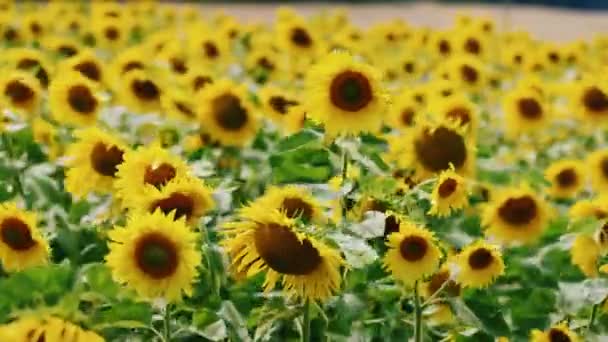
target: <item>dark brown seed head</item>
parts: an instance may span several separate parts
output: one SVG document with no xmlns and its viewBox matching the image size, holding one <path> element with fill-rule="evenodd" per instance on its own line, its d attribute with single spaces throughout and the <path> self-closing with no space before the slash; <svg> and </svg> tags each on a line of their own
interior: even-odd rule
<svg viewBox="0 0 608 342">
<path fill-rule="evenodd" d="M 535 120 L 540 119 L 543 115 L 542 108 L 538 101 L 533 98 L 523 98 L 518 101 L 518 108 L 521 115 L 527 119 L 531 120 Z"/>
<path fill-rule="evenodd" d="M 203 45 L 204 55 L 211 59 L 215 59 L 219 57 L 220 53 L 219 54 L 219 50 L 215 44 L 211 42 L 205 42 Z"/>
<path fill-rule="evenodd" d="M 137 61 L 130 61 L 123 66 L 121 72 L 123 75 L 133 70 L 142 70 L 144 69 L 144 65 L 141 62 Z"/>
<path fill-rule="evenodd" d="M 481 52 L 481 45 L 477 39 L 473 38 L 468 38 L 465 42 L 464 47 L 465 51 L 472 54 L 479 55 Z"/>
<path fill-rule="evenodd" d="M 366 107 L 373 100 L 373 95 L 370 82 L 366 76 L 359 72 L 347 70 L 335 76 L 330 85 L 330 99 L 333 104 L 340 109 L 345 111 L 354 112 L 358 111 Z"/>
<path fill-rule="evenodd" d="M 217 123 L 223 128 L 230 131 L 237 131 L 244 127 L 249 119 L 247 111 L 242 105 L 239 98 L 231 94 L 225 94 L 216 98 L 212 101 L 212 105 L 214 117 Z"/>
<path fill-rule="evenodd" d="M 463 80 L 470 84 L 476 84 L 479 78 L 479 74 L 478 71 L 474 68 L 468 65 L 462 65 L 460 69 L 461 75 Z"/>
<path fill-rule="evenodd" d="M 440 54 L 445 56 L 446 55 L 450 54 L 451 50 L 451 48 L 450 43 L 446 40 L 441 40 L 438 45 Z"/>
<path fill-rule="evenodd" d="M 528 195 L 523 195 L 525 196 L 509 198 L 499 207 L 498 212 L 499 216 L 506 222 L 513 225 L 524 225 L 529 223 L 536 218 L 538 208 L 535 200 Z"/>
<path fill-rule="evenodd" d="M 159 189 L 174 178 L 176 174 L 176 169 L 171 165 L 167 163 L 163 163 L 155 167 L 151 165 L 147 166 L 144 175 L 144 183 L 149 184 Z"/>
<path fill-rule="evenodd" d="M 468 263 L 470 267 L 474 270 L 482 270 L 488 267 L 493 263 L 494 259 L 492 253 L 488 250 L 484 248 L 479 248 L 474 251 L 469 255 L 468 259 Z"/>
<path fill-rule="evenodd" d="M 413 126 L 414 122 L 415 114 L 414 110 L 411 108 L 407 108 L 403 110 L 402 111 L 400 117 L 402 123 L 406 126 Z"/>
<path fill-rule="evenodd" d="M 25 104 L 34 98 L 35 94 L 33 90 L 26 84 L 18 80 L 11 80 L 6 86 L 4 90 L 4 94 L 11 99 L 11 102 L 17 105 L 21 105 Z"/>
<path fill-rule="evenodd" d="M 454 179 L 450 178 L 446 178 L 439 186 L 438 189 L 438 193 L 441 198 L 446 198 L 453 194 L 456 190 L 458 186 L 458 182 Z"/>
<path fill-rule="evenodd" d="M 443 270 L 439 272 L 434 274 L 431 278 L 428 285 L 428 291 L 431 295 L 435 293 L 443 286 L 446 281 L 449 283 L 444 287 L 444 293 L 452 297 L 455 297 L 459 295 L 461 291 L 461 288 L 459 284 L 450 279 L 450 272 L 447 270 Z"/>
<path fill-rule="evenodd" d="M 285 213 L 287 217 L 292 218 L 300 217 L 308 222 L 312 218 L 313 212 L 313 208 L 311 205 L 300 198 L 294 197 L 289 197 L 284 199 L 281 205 L 281 208 Z"/>
<path fill-rule="evenodd" d="M 590 87 L 584 92 L 583 97 L 583 102 L 585 107 L 592 112 L 596 112 L 600 113 L 605 112 L 608 108 L 608 97 L 603 91 L 596 87 Z"/>
<path fill-rule="evenodd" d="M 563 170 L 557 174 L 556 179 L 559 186 L 565 188 L 576 185 L 578 180 L 578 179 L 577 175 L 574 169 L 565 169 Z"/>
<path fill-rule="evenodd" d="M 104 30 L 104 35 L 108 40 L 113 41 L 114 41 L 120 38 L 120 33 L 118 29 L 114 27 L 109 27 Z"/>
<path fill-rule="evenodd" d="M 308 32 L 308 31 L 303 28 L 299 27 L 295 27 L 297 28 L 292 29 L 290 38 L 292 42 L 298 46 L 305 48 L 309 47 L 313 44 L 312 39 Z"/>
<path fill-rule="evenodd" d="M 150 80 L 134 80 L 131 85 L 132 90 L 136 97 L 144 101 L 155 101 L 159 99 L 161 94 L 160 90 L 154 82 Z"/>
<path fill-rule="evenodd" d="M 408 236 L 403 239 L 400 244 L 400 253 L 403 258 L 407 261 L 411 262 L 415 262 L 421 260 L 426 254 L 429 247 L 427 240 L 422 237 L 418 236 Z"/>
<path fill-rule="evenodd" d="M 461 167 L 465 164 L 467 157 L 467 150 L 464 138 L 460 134 L 445 127 L 440 127 L 432 132 L 428 130 L 423 133 L 414 143 L 415 151 L 417 158 L 426 169 L 431 171 L 436 172 L 448 169 L 451 163 L 457 169 Z"/>
<path fill-rule="evenodd" d="M 462 125 L 468 124 L 471 120 L 471 115 L 470 111 L 466 108 L 464 107 L 458 106 L 456 107 L 451 109 L 447 111 L 446 116 L 447 118 L 452 120 L 457 121 Z"/>
<path fill-rule="evenodd" d="M 549 340 L 551 342 L 570 342 L 571 340 L 569 336 L 561 330 L 555 328 L 551 328 L 548 334 Z"/>
<path fill-rule="evenodd" d="M 90 157 L 91 166 L 95 171 L 104 176 L 114 177 L 117 171 L 117 167 L 123 162 L 123 154 L 125 153 L 116 146 L 109 147 L 101 142 L 97 142 L 94 146 L 91 152 Z"/>
<path fill-rule="evenodd" d="M 95 62 L 91 61 L 84 61 L 74 66 L 74 69 L 79 72 L 84 76 L 91 80 L 95 81 L 96 82 L 100 81 L 101 77 L 101 71 L 97 64 Z"/>
<path fill-rule="evenodd" d="M 36 241 L 32 237 L 30 227 L 20 219 L 15 217 L 9 217 L 4 219 L 0 225 L 0 236 L 3 242 L 11 249 L 17 251 L 24 251 L 36 246 Z"/>
<path fill-rule="evenodd" d="M 138 268 L 147 275 L 155 279 L 161 279 L 169 277 L 175 273 L 179 264 L 177 247 L 169 238 L 159 233 L 150 233 L 140 237 L 136 243 L 134 254 Z"/>
<path fill-rule="evenodd" d="M 91 91 L 87 86 L 83 85 L 76 85 L 71 87 L 68 91 L 68 102 L 73 110 L 81 114 L 90 114 L 94 112 L 97 107 L 98 103 L 97 99 L 93 95 Z"/>
<path fill-rule="evenodd" d="M 298 102 L 286 98 L 282 96 L 273 96 L 269 99 L 269 103 L 272 108 L 276 111 L 281 114 L 287 114 L 289 107 L 293 106 L 298 104 Z"/>
<path fill-rule="evenodd" d="M 189 219 L 194 212 L 195 202 L 193 198 L 188 194 L 176 192 L 171 194 L 167 197 L 153 202 L 149 209 L 153 212 L 159 208 L 166 216 L 172 212 L 176 212 L 174 217 L 176 220 L 182 217 Z"/>
</svg>

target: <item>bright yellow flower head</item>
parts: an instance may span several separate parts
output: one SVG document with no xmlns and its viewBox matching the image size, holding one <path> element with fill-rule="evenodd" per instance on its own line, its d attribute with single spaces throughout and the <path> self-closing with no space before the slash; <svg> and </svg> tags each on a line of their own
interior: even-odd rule
<svg viewBox="0 0 608 342">
<path fill-rule="evenodd" d="M 585 169 L 583 165 L 580 161 L 572 160 L 562 160 L 552 163 L 545 171 L 545 178 L 552 183 L 548 191 L 549 194 L 557 198 L 568 198 L 576 196 L 583 188 L 586 182 Z"/>
<path fill-rule="evenodd" d="M 500 252 L 497 247 L 482 241 L 477 241 L 467 247 L 456 256 L 457 272 L 456 276 L 459 283 L 464 287 L 478 288 L 487 286 L 504 273 L 505 266 Z"/>
<path fill-rule="evenodd" d="M 542 331 L 535 329 L 531 332 L 530 342 L 551 342 L 558 341 L 573 342 L 577 342 L 581 341 L 576 333 L 568 328 L 568 327 L 565 323 L 561 323 L 552 327 L 546 331 Z"/>
<path fill-rule="evenodd" d="M 452 212 L 463 208 L 468 205 L 468 192 L 466 180 L 451 169 L 442 172 L 439 177 L 432 192 L 431 197 L 432 206 L 429 212 L 430 215 L 445 216 L 449 216 Z"/>
<path fill-rule="evenodd" d="M 13 203 L 5 203 L 0 205 L 0 259 L 3 269 L 10 272 L 22 270 L 31 267 L 46 264 L 48 261 L 50 250 L 47 242 L 38 229 L 36 216 L 34 213 L 25 211 L 20 209 Z"/>
</svg>

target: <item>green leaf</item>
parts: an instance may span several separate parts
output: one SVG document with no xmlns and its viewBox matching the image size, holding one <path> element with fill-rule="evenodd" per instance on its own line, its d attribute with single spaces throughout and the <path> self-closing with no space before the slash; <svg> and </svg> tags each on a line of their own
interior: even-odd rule
<svg viewBox="0 0 608 342">
<path fill-rule="evenodd" d="M 108 324 L 113 325 L 117 322 L 140 322 L 147 326 L 150 324 L 153 312 L 151 307 L 149 304 L 141 302 L 140 303 L 129 300 L 122 300 L 124 301 L 115 302 L 108 306 L 106 306 L 99 310 L 94 315 L 94 320 L 92 321 L 102 324 Z"/>
<path fill-rule="evenodd" d="M 488 290 L 473 290 L 471 291 L 466 291 L 462 298 L 466 305 L 482 324 L 481 328 L 485 331 L 495 336 L 510 336 L 510 329 L 503 316 L 502 307 L 498 302 L 496 296 L 491 294 Z"/>
<path fill-rule="evenodd" d="M 329 151 L 322 149 L 304 148 L 300 148 L 295 150 L 282 153 L 271 156 L 270 161 L 272 168 L 273 179 L 277 183 L 304 182 L 317 183 L 324 182 L 330 178 L 332 174 L 332 167 L 329 156 Z"/>
<path fill-rule="evenodd" d="M 277 147 L 278 152 L 283 152 L 293 150 L 304 146 L 305 145 L 315 141 L 319 141 L 319 135 L 314 132 L 310 130 L 302 130 L 302 131 L 287 137 L 281 140 Z"/>
</svg>

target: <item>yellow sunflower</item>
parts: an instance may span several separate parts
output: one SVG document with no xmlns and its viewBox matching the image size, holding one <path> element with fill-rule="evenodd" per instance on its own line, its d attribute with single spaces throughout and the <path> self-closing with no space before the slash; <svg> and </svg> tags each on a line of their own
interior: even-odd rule
<svg viewBox="0 0 608 342">
<path fill-rule="evenodd" d="M 170 117 L 174 119 L 186 122 L 191 122 L 196 121 L 197 117 L 195 107 L 195 101 L 193 101 L 191 93 L 183 91 L 181 89 L 169 88 L 161 94 L 161 106 L 164 112 Z"/>
<path fill-rule="evenodd" d="M 453 121 L 434 122 L 427 120 L 421 120 L 416 126 L 406 132 L 391 144 L 387 157 L 395 161 L 400 168 L 415 168 L 415 179 L 423 180 L 453 167 L 456 173 L 465 176 L 473 174 L 474 168 L 475 151 L 471 138 L 467 137 L 463 128 Z"/>
<path fill-rule="evenodd" d="M 483 206 L 482 219 L 482 225 L 485 229 L 485 235 L 493 238 L 502 243 L 528 243 L 537 239 L 542 233 L 546 227 L 550 216 L 550 209 L 549 204 L 527 185 L 523 185 L 519 187 L 513 187 L 497 190 L 493 195 L 491 201 Z"/>
<path fill-rule="evenodd" d="M 287 217 L 277 210 L 267 210 L 252 213 L 242 216 L 242 221 L 232 222 L 224 224 L 224 233 L 225 237 L 222 244 L 231 257 L 234 270 L 239 273 L 245 273 L 249 278 L 261 272 L 265 272 L 264 290 L 269 291 L 273 290 L 279 281 L 283 286 L 283 291 L 290 297 L 322 301 L 327 299 L 340 288 L 341 280 L 340 268 L 344 263 L 339 251 L 327 245 L 315 237 L 296 231 L 295 220 Z"/>
<path fill-rule="evenodd" d="M 57 58 L 61 58 L 63 59 L 71 57 L 77 54 L 80 48 L 78 42 L 72 39 L 60 36 L 49 36 L 42 41 L 42 45 L 44 46 L 45 50 L 52 52 Z"/>
<path fill-rule="evenodd" d="M 281 127 L 285 120 L 285 118 L 289 116 L 290 109 L 299 105 L 299 103 L 294 95 L 284 90 L 274 86 L 266 86 L 259 90 L 259 95 L 265 114 L 276 124 Z"/>
<path fill-rule="evenodd" d="M 456 49 L 453 44 L 453 40 L 451 32 L 447 31 L 435 31 L 431 33 L 431 37 L 429 40 L 428 47 L 432 56 L 436 56 L 440 58 L 446 58 L 450 56 L 454 53 Z"/>
<path fill-rule="evenodd" d="M 443 287 L 442 293 L 444 293 L 452 297 L 456 297 L 460 295 L 461 291 L 460 284 L 455 281 L 454 276 L 455 276 L 448 266 L 445 264 L 425 282 L 423 286 L 423 295 L 428 298 L 434 295 Z"/>
<path fill-rule="evenodd" d="M 188 90 L 193 94 L 197 94 L 202 91 L 207 85 L 211 85 L 214 81 L 214 77 L 206 70 L 199 67 L 190 68 L 187 73 L 180 78 L 180 83 L 184 88 Z"/>
<path fill-rule="evenodd" d="M 440 265 L 441 253 L 436 244 L 434 236 L 432 232 L 407 221 L 401 221 L 399 231 L 389 235 L 387 243 L 388 249 L 383 261 L 384 267 L 390 271 L 394 278 L 402 282 L 406 285 L 412 285 L 416 282 L 434 273 Z"/>
<path fill-rule="evenodd" d="M 485 65 L 477 58 L 465 55 L 456 55 L 449 59 L 444 66 L 440 67 L 437 71 L 441 74 L 445 73 L 446 78 L 457 83 L 462 89 L 470 91 L 477 91 L 487 84 L 487 73 L 485 69 Z"/>
<path fill-rule="evenodd" d="M 94 125 L 97 119 L 97 115 L 101 108 L 101 98 L 96 94 L 97 90 L 96 84 L 80 74 L 76 72 L 71 72 L 54 79 L 49 88 L 49 102 L 53 118 L 63 124 L 74 126 L 83 126 Z"/>
<path fill-rule="evenodd" d="M 334 136 L 340 133 L 358 133 L 362 131 L 377 132 L 380 128 L 384 114 L 388 108 L 388 97 L 380 83 L 380 77 L 375 69 L 368 65 L 357 61 L 347 53 L 336 52 L 331 54 L 312 67 L 307 75 L 307 84 L 304 97 L 309 117 L 323 124 L 328 134 Z"/>
<path fill-rule="evenodd" d="M 54 160 L 62 154 L 64 146 L 58 141 L 57 136 L 57 130 L 52 124 L 41 118 L 37 116 L 32 122 L 32 131 L 34 140 L 46 151 L 48 156 L 50 160 Z"/>
<path fill-rule="evenodd" d="M 13 71 L 7 73 L 4 77 L 0 77 L 0 102 L 3 106 L 11 109 L 22 115 L 32 115 L 36 113 L 39 107 L 41 100 L 41 89 L 38 81 L 31 75 L 25 72 L 19 71 Z"/>
<path fill-rule="evenodd" d="M 115 55 L 112 61 L 109 65 L 108 72 L 108 81 L 112 89 L 119 91 L 124 78 L 128 73 L 139 70 L 144 71 L 148 69 L 150 63 L 147 57 L 147 51 L 140 47 L 133 47 L 120 52 Z"/>
<path fill-rule="evenodd" d="M 206 86 L 197 100 L 197 107 L 202 129 L 208 133 L 213 139 L 218 141 L 224 145 L 242 146 L 248 144 L 254 137 L 258 128 L 258 119 L 254 112 L 254 107 L 250 102 L 244 85 L 237 85 L 230 81 L 225 79 Z"/>
<path fill-rule="evenodd" d="M 188 54 L 191 61 L 196 64 L 216 69 L 221 68 L 229 63 L 231 59 L 230 45 L 228 41 L 217 36 L 212 33 L 207 29 L 202 29 L 195 27 L 189 36 L 188 47 Z"/>
<path fill-rule="evenodd" d="M 7 59 L 10 66 L 15 68 L 15 69 L 30 73 L 38 80 L 42 88 L 46 88 L 49 84 L 54 71 L 53 66 L 42 52 L 38 50 L 27 48 L 8 49 Z"/>
<path fill-rule="evenodd" d="M 547 190 L 550 195 L 559 198 L 568 198 L 576 196 L 582 189 L 585 185 L 586 180 L 585 175 L 585 168 L 581 161 L 573 160 L 561 160 L 551 164 L 545 171 L 545 178 L 552 183 L 551 187 Z"/>
<path fill-rule="evenodd" d="M 590 174 L 591 182 L 593 189 L 597 194 L 602 193 L 608 190 L 608 148 L 603 150 L 598 150 L 590 154 L 587 158 L 586 162 L 587 166 L 590 170 Z"/>
<path fill-rule="evenodd" d="M 197 233 L 189 229 L 183 219 L 174 220 L 173 214 L 165 215 L 159 211 L 130 216 L 125 227 L 115 227 L 109 234 L 109 252 L 105 259 L 112 272 L 113 277 L 117 282 L 125 284 L 133 289 L 142 297 L 149 299 L 160 297 L 173 302 L 178 301 L 182 298 L 182 294 L 191 295 L 192 291 L 192 285 L 197 275 L 197 268 L 201 261 L 201 254 L 196 246 L 197 238 Z"/>
<path fill-rule="evenodd" d="M 154 144 L 150 146 L 142 146 L 134 150 L 128 151 L 124 154 L 122 163 L 117 168 L 116 179 L 114 183 L 116 190 L 116 195 L 127 203 L 137 203 L 140 197 L 145 195 L 144 189 L 147 187 L 153 187 L 160 189 L 173 179 L 189 176 L 190 172 L 189 168 L 184 160 L 159 146 L 159 144 Z"/>
<path fill-rule="evenodd" d="M 589 200 L 580 200 L 573 204 L 570 208 L 568 214 L 570 218 L 575 219 L 582 219 L 590 217 L 594 217 L 598 219 L 602 219 L 608 217 L 608 197 L 604 196 L 600 196 Z"/>
<path fill-rule="evenodd" d="M 503 107 L 507 132 L 512 138 L 522 133 L 530 133 L 546 127 L 547 123 L 550 118 L 549 109 L 543 98 L 533 89 L 526 87 L 518 87 L 507 94 L 503 100 Z"/>
<path fill-rule="evenodd" d="M 169 181 L 160 189 L 152 186 L 144 187 L 142 195 L 134 199 L 134 203 L 125 203 L 128 205 L 132 205 L 130 209 L 140 212 L 151 212 L 159 211 L 167 215 L 173 213 L 175 220 L 185 218 L 187 224 L 196 226 L 200 218 L 215 206 L 211 195 L 211 191 L 201 179 L 191 176 L 184 176 L 179 178 L 176 177 Z"/>
<path fill-rule="evenodd" d="M 575 332 L 569 329 L 566 323 L 561 323 L 552 327 L 546 331 L 541 331 L 537 329 L 532 330 L 530 338 L 530 342 L 577 342 L 581 341 L 578 336 Z"/>
<path fill-rule="evenodd" d="M 105 48 L 111 50 L 117 50 L 125 46 L 127 42 L 130 29 L 129 21 L 111 17 L 106 17 L 102 18 L 94 18 L 92 25 L 93 32 L 95 39 L 95 46 Z"/>
<path fill-rule="evenodd" d="M 599 82 L 587 79 L 583 79 L 572 86 L 569 93 L 571 104 L 571 109 L 573 113 L 576 113 L 580 121 L 585 124 L 595 125 L 608 123 L 608 86 L 604 83 Z"/>
<path fill-rule="evenodd" d="M 422 110 L 422 106 L 415 101 L 412 97 L 395 95 L 394 97 L 394 102 L 391 104 L 389 113 L 387 119 L 387 123 L 394 129 L 401 131 L 406 130 L 414 126 L 416 121 L 417 116 L 421 115 Z"/>
<path fill-rule="evenodd" d="M 40 316 L 29 314 L 21 317 L 9 323 L 0 326 L 0 340 L 5 341 L 25 342 L 26 341 L 54 341 L 89 342 L 104 342 L 104 338 L 92 331 L 85 330 L 78 326 L 72 323 L 56 317 L 42 315 Z"/>
<path fill-rule="evenodd" d="M 304 222 L 311 222 L 320 223 L 324 215 L 320 204 L 306 188 L 293 185 L 289 185 L 280 187 L 276 186 L 271 186 L 267 188 L 263 196 L 257 198 L 250 206 L 244 207 L 240 210 L 246 215 L 248 214 L 255 215 L 255 211 L 266 210 L 278 210 L 291 219 L 301 218 Z"/>
<path fill-rule="evenodd" d="M 49 245 L 38 229 L 36 215 L 32 212 L 28 212 L 20 209 L 13 203 L 4 203 L 0 205 L 0 258 L 4 270 L 11 272 L 18 271 L 31 267 L 46 264 L 49 257 Z"/>
<path fill-rule="evenodd" d="M 479 115 L 477 106 L 470 100 L 461 94 L 455 94 L 455 95 L 442 98 L 434 101 L 430 108 L 431 113 L 438 116 L 439 118 L 453 121 L 459 124 L 460 126 L 465 127 L 467 133 L 474 137 L 476 137 L 479 124 Z"/>
<path fill-rule="evenodd" d="M 89 128 L 77 131 L 74 134 L 78 141 L 73 143 L 68 147 L 66 165 L 66 175 L 65 184 L 66 190 L 76 197 L 81 197 L 86 195 L 91 192 L 107 193 L 112 191 L 113 184 L 119 166 L 123 161 L 123 155 L 127 150 L 127 146 L 118 138 L 98 128 Z"/>
<path fill-rule="evenodd" d="M 468 205 L 468 192 L 466 180 L 451 169 L 441 172 L 433 190 L 431 196 L 431 200 L 432 206 L 429 212 L 430 215 L 443 216 L 449 216 L 452 212 L 463 208 Z"/>
<path fill-rule="evenodd" d="M 297 16 L 295 16 L 288 20 L 279 20 L 276 26 L 276 41 L 280 50 L 298 58 L 313 58 L 319 55 L 324 49 L 322 40 L 314 29 L 303 19 Z"/>
<path fill-rule="evenodd" d="M 504 273 L 505 266 L 500 252 L 497 247 L 482 241 L 477 241 L 467 247 L 456 256 L 457 272 L 457 281 L 464 287 L 478 288 L 487 286 Z"/>
<path fill-rule="evenodd" d="M 105 81 L 105 67 L 103 61 L 98 58 L 91 50 L 83 50 L 74 56 L 67 59 L 61 63 L 59 69 L 63 71 L 74 71 L 78 72 L 83 76 L 93 82 L 102 83 Z"/>
<path fill-rule="evenodd" d="M 121 100 L 121 104 L 125 105 L 131 110 L 138 113 L 142 113 L 155 112 L 161 108 L 161 97 L 163 93 L 162 82 L 159 82 L 159 78 L 141 70 L 133 70 L 124 75 L 120 82 L 119 91 L 117 95 Z"/>
<path fill-rule="evenodd" d="M 593 278 L 598 276 L 598 261 L 601 255 L 600 246 L 592 236 L 585 234 L 578 234 L 575 239 L 571 248 L 571 258 L 572 264 L 576 265 L 588 277 Z"/>
</svg>

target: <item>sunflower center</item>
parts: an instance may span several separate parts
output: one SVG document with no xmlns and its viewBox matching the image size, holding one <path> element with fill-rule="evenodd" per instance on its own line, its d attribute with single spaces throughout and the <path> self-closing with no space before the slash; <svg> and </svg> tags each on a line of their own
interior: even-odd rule
<svg viewBox="0 0 608 342">
<path fill-rule="evenodd" d="M 468 124 L 471 120 L 470 112 L 467 108 L 459 106 L 449 110 L 446 114 L 446 117 L 452 120 L 459 121 L 461 125 L 463 125 Z"/>
<path fill-rule="evenodd" d="M 77 85 L 72 87 L 68 91 L 68 101 L 71 107 L 76 111 L 82 114 L 88 114 L 93 113 L 97 106 L 97 99 L 93 95 L 89 88 L 83 85 Z"/>
<path fill-rule="evenodd" d="M 522 64 L 523 58 L 521 55 L 517 54 L 518 55 L 513 56 L 513 61 L 514 63 L 520 65 L 518 64 Z"/>
<path fill-rule="evenodd" d="M 372 100 L 373 96 L 370 82 L 366 76 L 359 72 L 347 70 L 340 73 L 332 80 L 330 87 L 330 97 L 331 101 L 335 106 L 344 111 L 355 112 L 360 110 L 367 106 Z"/>
<path fill-rule="evenodd" d="M 241 100 L 237 97 L 231 94 L 225 94 L 213 99 L 212 106 L 215 118 L 219 125 L 223 128 L 230 131 L 237 131 L 246 125 L 248 118 L 247 110 L 241 105 Z"/>
<path fill-rule="evenodd" d="M 518 101 L 518 106 L 520 114 L 527 119 L 534 120 L 540 119 L 542 116 L 542 109 L 538 101 L 532 98 L 523 98 Z"/>
<path fill-rule="evenodd" d="M 91 61 L 84 61 L 74 66 L 74 69 L 78 71 L 83 75 L 89 79 L 90 79 L 94 81 L 100 81 L 101 77 L 101 72 L 97 64 Z"/>
<path fill-rule="evenodd" d="M 62 55 L 69 57 L 73 56 L 77 53 L 77 49 L 75 47 L 66 45 L 63 45 L 58 47 L 58 52 Z"/>
<path fill-rule="evenodd" d="M 4 93 L 6 96 L 10 97 L 11 101 L 16 104 L 22 104 L 26 103 L 32 99 L 35 95 L 34 91 L 30 87 L 18 80 L 12 80 L 6 85 Z"/>
<path fill-rule="evenodd" d="M 411 109 L 411 108 L 407 108 L 402 111 L 400 116 L 401 120 L 402 123 L 407 126 L 412 126 L 415 114 L 414 110 Z"/>
<path fill-rule="evenodd" d="M 303 28 L 299 27 L 295 27 L 291 32 L 291 39 L 293 43 L 299 46 L 304 48 L 309 47 L 312 45 L 312 39 L 309 34 L 308 31 Z"/>
<path fill-rule="evenodd" d="M 292 218 L 300 217 L 307 221 L 311 219 L 313 214 L 313 210 L 312 206 L 308 203 L 299 198 L 295 197 L 289 197 L 284 199 L 281 205 L 281 209 L 284 210 L 287 217 Z"/>
<path fill-rule="evenodd" d="M 193 81 L 193 86 L 195 91 L 197 91 L 201 89 L 207 84 L 211 84 L 213 82 L 212 81 L 210 77 L 202 76 L 197 76 Z"/>
<path fill-rule="evenodd" d="M 176 174 L 176 169 L 171 165 L 167 163 L 163 163 L 155 167 L 150 166 L 152 165 L 147 166 L 144 175 L 144 183 L 149 184 L 157 188 L 161 187 L 174 178 Z"/>
<path fill-rule="evenodd" d="M 454 297 L 460 295 L 461 288 L 459 284 L 451 280 L 450 279 L 450 274 L 448 270 L 444 270 L 434 274 L 431 278 L 428 285 L 428 289 L 431 295 L 435 293 L 443 286 L 446 281 L 448 282 L 444 289 L 446 293 L 450 296 Z"/>
<path fill-rule="evenodd" d="M 30 29 L 33 34 L 38 35 L 42 33 L 42 28 L 40 24 L 36 22 L 34 22 L 30 24 Z"/>
<path fill-rule="evenodd" d="M 189 117 L 193 117 L 196 115 L 195 114 L 191 108 L 185 103 L 180 101 L 174 101 L 174 104 L 175 108 L 183 114 Z"/>
<path fill-rule="evenodd" d="M 11 42 L 18 39 L 18 35 L 19 36 L 16 30 L 12 28 L 8 28 L 4 33 L 4 37 L 7 41 Z"/>
<path fill-rule="evenodd" d="M 178 267 L 178 253 L 175 244 L 165 236 L 159 233 L 150 233 L 138 239 L 135 249 L 135 257 L 137 265 L 142 272 L 155 279 L 160 279 L 168 277 L 174 274 Z"/>
<path fill-rule="evenodd" d="M 103 142 L 97 142 L 94 146 L 90 155 L 90 161 L 93 169 L 101 175 L 106 176 L 113 177 L 117 171 L 117 167 L 123 162 L 123 156 L 124 152 L 116 146 L 112 146 L 108 148 Z"/>
<path fill-rule="evenodd" d="M 269 267 L 275 271 L 283 274 L 294 275 L 306 275 L 311 273 L 321 265 L 322 259 L 318 251 L 308 239 L 301 240 L 287 227 L 271 223 L 260 224 L 255 231 L 254 238 L 256 249 L 260 256 Z"/>
<path fill-rule="evenodd" d="M 135 70 L 142 70 L 144 69 L 144 65 L 140 62 L 136 61 L 132 61 L 127 63 L 122 67 L 122 74 L 124 74 L 130 71 Z"/>
<path fill-rule="evenodd" d="M 571 340 L 569 336 L 565 333 L 559 329 L 553 328 L 549 330 L 549 341 L 552 342 L 570 342 Z"/>
<path fill-rule="evenodd" d="M 575 185 L 577 182 L 577 177 L 576 172 L 572 169 L 565 169 L 558 173 L 556 177 L 557 181 L 558 184 L 562 187 L 569 187 Z"/>
<path fill-rule="evenodd" d="M 522 225 L 530 223 L 536 216 L 537 212 L 537 205 L 534 199 L 527 195 L 508 199 L 498 208 L 498 213 L 501 218 L 508 223 L 514 225 Z"/>
<path fill-rule="evenodd" d="M 211 42 L 205 42 L 203 45 L 204 52 L 207 57 L 213 59 L 217 58 L 219 55 L 219 50 L 215 44 Z"/>
<path fill-rule="evenodd" d="M 479 75 L 476 69 L 468 65 L 462 65 L 460 70 L 463 80 L 471 84 L 475 83 L 478 81 Z"/>
<path fill-rule="evenodd" d="M 602 173 L 604 176 L 604 177 L 608 178 L 608 157 L 604 157 L 601 162 L 600 168 L 601 166 Z"/>
<path fill-rule="evenodd" d="M 274 64 L 267 58 L 265 57 L 261 57 L 263 58 L 259 58 L 257 62 L 257 65 L 264 68 L 268 70 L 274 70 L 275 68 Z"/>
<path fill-rule="evenodd" d="M 157 87 L 155 83 L 149 80 L 134 80 L 132 84 L 132 89 L 135 95 L 142 100 L 147 101 L 153 101 L 157 100 L 160 96 L 160 91 L 158 87 Z"/>
<path fill-rule="evenodd" d="M 548 55 L 549 60 L 553 63 L 556 64 L 560 61 L 560 56 L 555 52 L 550 52 Z"/>
<path fill-rule="evenodd" d="M 186 73 L 188 69 L 184 60 L 177 58 L 171 58 L 170 61 L 171 66 L 173 71 L 180 74 L 184 74 Z"/>
<path fill-rule="evenodd" d="M 478 40 L 473 38 L 468 38 L 465 43 L 464 47 L 465 51 L 466 51 L 472 54 L 478 55 L 481 51 L 481 46 Z"/>
<path fill-rule="evenodd" d="M 107 39 L 111 41 L 117 40 L 119 38 L 120 34 L 117 28 L 111 27 L 104 29 L 104 34 Z"/>
<path fill-rule="evenodd" d="M 442 55 L 446 55 L 450 53 L 451 51 L 451 47 L 448 41 L 444 40 L 441 40 L 439 43 L 439 51 Z"/>
<path fill-rule="evenodd" d="M 12 249 L 18 251 L 24 251 L 29 249 L 36 245 L 36 241 L 32 237 L 30 227 L 26 223 L 15 217 L 10 217 L 3 220 L 0 226 L 1 240 Z"/>
<path fill-rule="evenodd" d="M 176 192 L 167 197 L 156 201 L 150 206 L 150 211 L 153 212 L 157 209 L 160 209 L 163 213 L 167 215 L 173 211 L 175 211 L 174 219 L 178 219 L 185 216 L 187 220 L 192 214 L 194 210 L 195 203 L 193 198 L 187 194 Z"/>
<path fill-rule="evenodd" d="M 491 252 L 484 248 L 479 248 L 470 254 L 468 259 L 468 263 L 470 267 L 474 270 L 481 270 L 486 268 L 490 266 L 493 262 L 494 258 Z"/>
<path fill-rule="evenodd" d="M 281 96 L 272 96 L 269 100 L 269 104 L 273 109 L 281 114 L 286 114 L 289 108 L 290 107 L 298 104 L 298 102 L 290 100 L 287 99 Z"/>
<path fill-rule="evenodd" d="M 458 182 L 454 179 L 450 178 L 446 178 L 439 186 L 438 189 L 438 193 L 441 198 L 446 198 L 453 194 L 456 190 L 458 185 Z"/>
<path fill-rule="evenodd" d="M 432 132 L 428 130 L 414 143 L 415 151 L 418 159 L 426 169 L 430 170 L 435 172 L 448 169 L 451 163 L 456 168 L 462 167 L 465 163 L 467 156 L 467 152 L 464 138 L 456 132 L 444 127 L 440 127 Z"/>
<path fill-rule="evenodd" d="M 42 86 L 46 88 L 49 83 L 49 76 L 45 69 L 41 66 L 40 62 L 34 59 L 24 58 L 17 63 L 17 68 L 21 70 L 31 70 L 35 69 L 36 71 L 35 76 L 40 82 Z"/>
<path fill-rule="evenodd" d="M 602 91 L 596 87 L 591 87 L 584 92 L 583 98 L 583 102 L 586 108 L 594 112 L 602 112 L 608 109 L 608 96 Z"/>
<path fill-rule="evenodd" d="M 427 241 L 423 238 L 419 236 L 410 236 L 403 239 L 400 244 L 400 253 L 402 257 L 406 260 L 410 262 L 415 262 L 421 260 L 426 254 L 429 247 Z"/>
<path fill-rule="evenodd" d="M 410 74 L 414 73 L 415 69 L 415 67 L 414 63 L 410 62 L 406 62 L 403 67 L 404 71 L 409 74 Z"/>
</svg>

